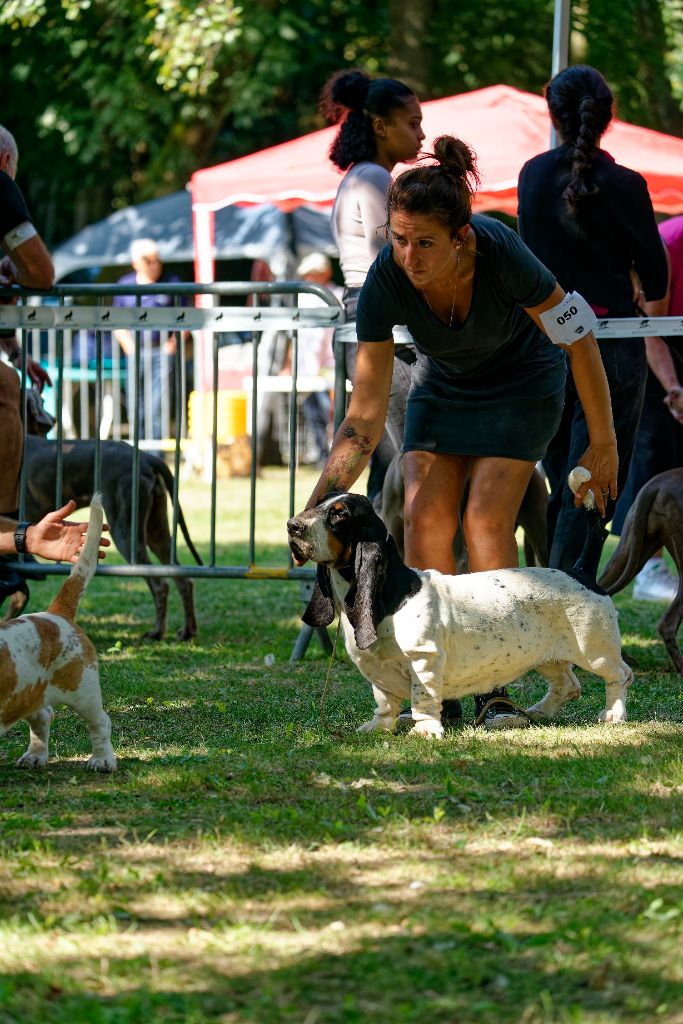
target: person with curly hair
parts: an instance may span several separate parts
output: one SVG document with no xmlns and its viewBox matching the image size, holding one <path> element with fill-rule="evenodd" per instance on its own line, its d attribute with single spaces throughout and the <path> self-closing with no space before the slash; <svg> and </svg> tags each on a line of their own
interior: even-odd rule
<svg viewBox="0 0 683 1024">
<path fill-rule="evenodd" d="M 407 403 L 404 444 L 406 564 L 454 574 L 453 541 L 459 525 L 458 514 L 467 480 L 469 491 L 463 526 L 471 572 L 517 566 L 518 558 L 514 521 L 537 461 L 543 458 L 562 418 L 567 354 L 589 425 L 589 442 L 577 462 L 589 469 L 598 507 L 604 515 L 606 494 L 616 494 L 617 456 L 607 383 L 592 329 L 596 318 L 581 295 L 567 296 L 553 275 L 506 225 L 471 211 L 478 180 L 474 152 L 462 141 L 446 135 L 434 141 L 434 161 L 403 172 L 390 187 L 387 199 L 390 241 L 374 261 L 357 302 L 358 353 L 349 411 L 337 432 L 328 461 L 308 502 L 309 508 L 330 491 L 347 490 L 360 475 L 380 437 L 386 417 L 394 358 L 393 325 L 407 325 L 418 353 Z M 588 483 L 577 492 L 577 502 L 582 502 Z"/>
<path fill-rule="evenodd" d="M 614 102 L 611 90 L 598 69 L 577 64 L 558 73 L 545 88 L 549 112 L 560 142 L 556 148 L 533 158 L 522 167 L 518 188 L 518 227 L 522 239 L 568 291 L 579 290 L 599 317 L 633 317 L 636 303 L 650 316 L 664 315 L 668 276 L 666 256 L 659 234 L 646 182 L 640 174 L 616 163 L 599 145 L 613 117 Z M 567 484 L 567 475 L 588 443 L 589 426 L 575 374 L 568 375 L 564 414 L 542 462 L 551 487 L 548 521 L 550 566 L 566 570 L 572 567 L 583 546 L 584 524 Z M 599 349 L 609 385 L 619 457 L 617 487 L 610 490 L 605 519 L 611 519 L 617 496 L 627 479 L 643 401 L 647 371 L 645 346 L 642 338 L 600 339 Z M 596 573 L 600 552 L 597 545 L 588 569 Z"/>
<path fill-rule="evenodd" d="M 392 181 L 391 172 L 396 164 L 415 159 L 425 136 L 421 129 L 422 115 L 418 98 L 406 84 L 390 78 L 373 78 L 360 70 L 344 70 L 336 73 L 328 80 L 321 94 L 320 109 L 328 121 L 339 126 L 329 153 L 332 162 L 344 175 L 338 190 L 332 213 L 332 231 L 338 249 L 345 287 L 343 299 L 348 322 L 355 319 L 358 296 L 372 262 L 386 243 L 386 196 Z M 367 495 L 379 506 L 386 467 L 402 445 L 406 403 L 415 351 L 411 343 L 397 344 L 385 433 L 371 461 Z M 355 346 L 344 343 L 347 378 L 352 380 L 355 366 Z"/>
</svg>

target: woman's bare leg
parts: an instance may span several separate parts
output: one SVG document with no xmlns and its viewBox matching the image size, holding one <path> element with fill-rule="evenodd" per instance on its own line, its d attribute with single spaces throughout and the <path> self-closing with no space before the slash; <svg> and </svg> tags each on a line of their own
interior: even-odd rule
<svg viewBox="0 0 683 1024">
<path fill-rule="evenodd" d="M 470 456 L 436 454 L 431 452 L 411 451 L 404 454 L 405 503 L 404 508 L 404 527 L 405 561 L 411 568 L 434 569 L 447 574 L 454 574 L 456 570 L 453 553 L 453 543 L 458 527 L 460 505 L 471 462 Z"/>
<path fill-rule="evenodd" d="M 515 534 L 515 524 L 520 505 L 536 463 L 503 458 L 480 457 L 472 459 L 469 494 L 464 519 L 464 530 L 471 572 L 518 566 L 518 552 Z"/>
</svg>

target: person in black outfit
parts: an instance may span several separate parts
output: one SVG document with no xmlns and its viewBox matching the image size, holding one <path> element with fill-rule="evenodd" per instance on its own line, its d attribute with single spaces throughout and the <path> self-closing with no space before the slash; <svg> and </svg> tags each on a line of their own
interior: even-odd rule
<svg viewBox="0 0 683 1024">
<path fill-rule="evenodd" d="M 662 300 L 667 290 L 667 264 L 645 180 L 640 174 L 615 163 L 612 157 L 598 147 L 613 115 L 613 96 L 602 75 L 593 67 L 577 65 L 560 72 L 545 88 L 549 111 L 561 145 L 528 161 L 520 172 L 518 222 L 520 236 L 567 290 L 581 292 L 599 317 L 626 317 L 634 315 L 634 302 L 641 286 L 648 300 Z M 582 550 L 586 523 L 566 482 L 569 471 L 578 463 L 589 442 L 584 413 L 573 380 L 569 374 L 563 418 L 542 462 L 551 487 L 548 519 L 550 566 L 570 570 Z M 643 400 L 647 369 L 644 342 L 641 338 L 599 340 L 599 348 L 609 384 L 620 463 L 616 491 L 610 492 L 605 521 L 611 519 L 617 496 L 627 478 Z M 595 564 L 586 568 L 596 572 L 599 555 L 596 551 Z"/>
<path fill-rule="evenodd" d="M 28 288 L 48 289 L 53 284 L 54 274 L 51 258 L 31 220 L 24 198 L 15 181 L 18 163 L 18 150 L 13 135 L 0 125 L 0 288 L 18 284 Z M 23 436 L 20 409 L 20 382 L 17 373 L 4 363 L 0 363 L 0 437 L 4 446 L 0 463 L 0 514 L 15 516 L 17 512 L 19 473 L 23 449 Z M 14 330 L 4 328 L 0 333 L 0 347 L 15 368 L 20 370 L 22 363 L 22 351 Z M 36 362 L 27 356 L 26 373 L 28 379 L 40 389 L 51 383 L 48 373 Z M 14 302 L 14 298 L 3 298 L 0 302 L 7 304 Z"/>
</svg>

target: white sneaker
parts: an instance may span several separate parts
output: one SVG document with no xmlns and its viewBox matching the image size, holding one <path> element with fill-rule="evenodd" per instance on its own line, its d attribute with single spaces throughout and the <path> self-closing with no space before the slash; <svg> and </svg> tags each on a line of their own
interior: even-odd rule
<svg viewBox="0 0 683 1024">
<path fill-rule="evenodd" d="M 658 557 L 648 560 L 635 578 L 633 589 L 633 598 L 638 600 L 651 601 L 673 601 L 678 591 L 678 577 L 671 573 L 662 558 Z"/>
</svg>

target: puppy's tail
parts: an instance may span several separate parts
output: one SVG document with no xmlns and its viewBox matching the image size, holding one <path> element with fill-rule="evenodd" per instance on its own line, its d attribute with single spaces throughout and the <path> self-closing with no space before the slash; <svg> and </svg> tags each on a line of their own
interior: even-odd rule
<svg viewBox="0 0 683 1024">
<path fill-rule="evenodd" d="M 48 608 L 50 613 L 65 617 L 72 621 L 75 620 L 79 603 L 84 592 L 97 567 L 99 556 L 99 548 L 103 525 L 102 496 L 99 492 L 93 495 L 90 508 L 90 518 L 83 548 L 68 577 Z"/>
</svg>

